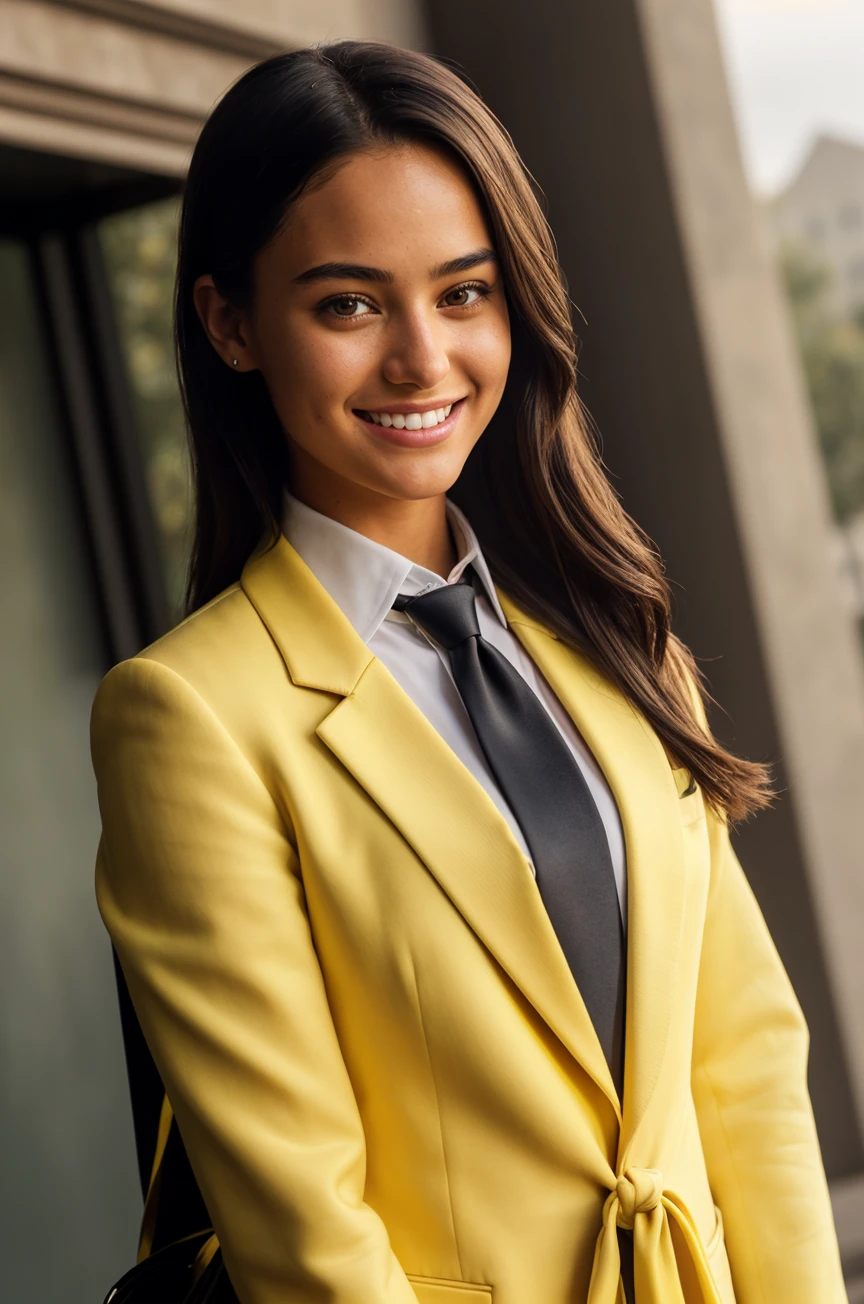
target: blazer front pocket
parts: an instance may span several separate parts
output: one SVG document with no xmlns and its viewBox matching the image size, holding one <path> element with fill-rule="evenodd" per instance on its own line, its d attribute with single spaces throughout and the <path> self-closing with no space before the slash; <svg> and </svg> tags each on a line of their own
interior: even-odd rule
<svg viewBox="0 0 864 1304">
<path fill-rule="evenodd" d="M 484 1304 L 492 1301 L 493 1295 L 491 1286 L 440 1278 L 422 1276 L 406 1273 L 407 1277 L 413 1288 L 419 1304 Z"/>
</svg>

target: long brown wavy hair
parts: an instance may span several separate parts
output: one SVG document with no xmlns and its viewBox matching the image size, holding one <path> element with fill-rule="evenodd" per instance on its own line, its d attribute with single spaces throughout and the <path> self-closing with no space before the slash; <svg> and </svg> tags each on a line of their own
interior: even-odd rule
<svg viewBox="0 0 864 1304">
<path fill-rule="evenodd" d="M 458 71 L 432 57 L 377 43 L 342 41 L 275 56 L 251 68 L 224 95 L 201 130 L 188 173 L 181 215 L 175 309 L 177 364 L 191 447 L 196 507 L 195 537 L 187 593 L 187 611 L 193 611 L 238 579 L 245 561 L 263 539 L 277 540 L 282 489 L 290 480 L 287 443 L 260 372 L 233 374 L 210 346 L 194 307 L 192 289 L 197 277 L 210 272 L 219 292 L 238 307 L 251 304 L 255 255 L 281 229 L 293 201 L 310 183 L 351 153 L 388 143 L 421 142 L 442 148 L 460 160 L 487 214 L 503 271 L 513 336 L 512 362 L 502 403 L 450 492 L 474 525 L 496 582 L 522 607 L 590 659 L 652 724 L 673 764 L 687 769 L 713 807 L 734 822 L 772 801 L 768 768 L 734 756 L 711 737 L 704 719 L 705 684 L 691 652 L 670 630 L 670 595 L 661 560 L 649 539 L 622 507 L 606 475 L 576 390 L 577 342 L 553 239 L 530 178 L 504 128 Z"/>
</svg>

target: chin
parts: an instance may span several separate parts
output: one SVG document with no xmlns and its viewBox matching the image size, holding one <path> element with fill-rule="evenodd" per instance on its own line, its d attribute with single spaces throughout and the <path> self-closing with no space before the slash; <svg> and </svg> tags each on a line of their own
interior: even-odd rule
<svg viewBox="0 0 864 1304">
<path fill-rule="evenodd" d="M 376 477 L 380 490 L 389 496 L 409 501 L 416 501 L 438 497 L 447 493 L 458 478 L 464 464 L 465 459 L 434 468 L 420 467 L 408 474 L 403 473 L 386 477 L 386 484 L 382 482 L 380 477 Z"/>
<path fill-rule="evenodd" d="M 468 447 L 444 444 L 435 449 L 430 449 L 405 456 L 388 457 L 383 464 L 378 460 L 375 470 L 375 480 L 386 481 L 389 487 L 384 491 L 410 501 L 435 497 L 447 492 L 457 480 L 473 447 L 473 440 Z"/>
</svg>

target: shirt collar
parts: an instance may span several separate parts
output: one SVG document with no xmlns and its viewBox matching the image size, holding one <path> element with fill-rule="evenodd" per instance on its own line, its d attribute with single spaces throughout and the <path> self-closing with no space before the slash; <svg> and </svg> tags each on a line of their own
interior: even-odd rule
<svg viewBox="0 0 864 1304">
<path fill-rule="evenodd" d="M 446 579 L 306 505 L 285 490 L 282 523 L 282 532 L 367 645 L 391 610 L 393 601 L 399 593 L 414 595 L 460 579 L 466 567 L 471 563 L 496 616 L 505 628 L 507 624 L 492 578 L 476 537 L 464 514 L 450 499 L 446 498 L 446 511 L 457 548 L 458 560 Z"/>
</svg>

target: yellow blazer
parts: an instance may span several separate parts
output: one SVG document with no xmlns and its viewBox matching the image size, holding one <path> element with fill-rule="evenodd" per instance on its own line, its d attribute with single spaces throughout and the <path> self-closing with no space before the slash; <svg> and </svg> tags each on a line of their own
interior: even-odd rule
<svg viewBox="0 0 864 1304">
<path fill-rule="evenodd" d="M 254 555 L 235 584 L 155 644 L 107 674 L 95 699 L 91 737 L 103 824 L 96 879 L 97 896 L 242 1304 L 621 1304 L 617 1225 L 633 1228 L 638 1304 L 838 1304 L 846 1300 L 827 1189 L 805 1082 L 807 1033 L 800 1009 L 721 821 L 669 761 L 649 724 L 588 663 L 500 594 L 508 620 L 567 708 L 607 776 L 624 821 L 629 892 L 626 1070 L 623 1104 L 522 852 L 496 806 L 355 631 L 288 542 L 282 537 L 272 550 Z"/>
</svg>

